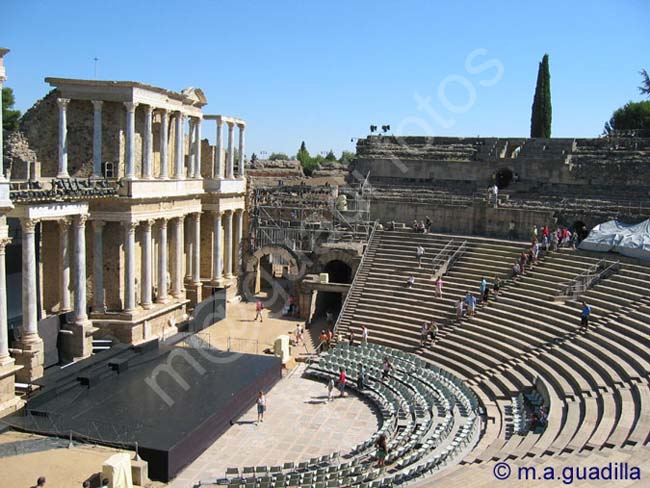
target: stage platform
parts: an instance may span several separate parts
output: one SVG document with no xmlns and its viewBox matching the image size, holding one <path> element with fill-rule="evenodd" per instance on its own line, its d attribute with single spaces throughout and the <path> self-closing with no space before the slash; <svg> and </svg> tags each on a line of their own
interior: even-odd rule
<svg viewBox="0 0 650 488">
<path fill-rule="evenodd" d="M 40 382 L 42 390 L 28 401 L 24 415 L 14 415 L 3 420 L 18 430 L 67 437 L 71 431 L 74 438 L 116 447 L 134 449 L 136 441 L 141 457 L 149 462 L 149 475 L 153 479 L 167 482 L 225 432 L 234 421 L 254 404 L 259 390 L 268 391 L 282 376 L 282 362 L 276 357 L 222 352 L 188 341 L 176 343 L 172 340 L 165 344 L 153 343 L 134 348 L 121 346 L 97 355 L 89 360 L 47 374 Z"/>
</svg>

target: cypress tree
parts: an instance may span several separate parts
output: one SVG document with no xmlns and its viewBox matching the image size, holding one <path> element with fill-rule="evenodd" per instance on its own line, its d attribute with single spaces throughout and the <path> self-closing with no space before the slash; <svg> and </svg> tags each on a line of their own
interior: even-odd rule
<svg viewBox="0 0 650 488">
<path fill-rule="evenodd" d="M 548 54 L 545 54 L 542 60 L 539 64 L 536 88 L 532 107 L 531 124 L 531 137 L 550 138 L 551 134 L 552 111 L 550 87 L 550 74 L 548 58 Z"/>
</svg>

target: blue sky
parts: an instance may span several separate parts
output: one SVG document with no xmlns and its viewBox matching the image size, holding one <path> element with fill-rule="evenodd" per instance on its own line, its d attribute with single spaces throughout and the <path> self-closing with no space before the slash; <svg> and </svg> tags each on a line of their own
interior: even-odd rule
<svg viewBox="0 0 650 488">
<path fill-rule="evenodd" d="M 94 78 L 93 58 L 98 56 L 98 79 L 136 80 L 175 90 L 189 86 L 202 87 L 209 101 L 206 112 L 240 116 L 248 121 L 247 152 L 278 151 L 294 154 L 303 139 L 311 152 L 353 149 L 351 138 L 366 136 L 369 124 L 390 124 L 394 132 L 410 134 L 474 136 L 527 136 L 537 65 L 544 53 L 550 53 L 554 137 L 596 137 L 614 109 L 631 100 L 639 100 L 640 68 L 650 69 L 650 1 L 611 1 L 399 1 L 207 1 L 147 1 L 3 0 L 0 45 L 13 50 L 7 57 L 8 85 L 14 89 L 19 109 L 25 110 L 49 91 L 44 76 Z M 213 139 L 213 128 L 206 124 L 203 133 Z"/>
</svg>

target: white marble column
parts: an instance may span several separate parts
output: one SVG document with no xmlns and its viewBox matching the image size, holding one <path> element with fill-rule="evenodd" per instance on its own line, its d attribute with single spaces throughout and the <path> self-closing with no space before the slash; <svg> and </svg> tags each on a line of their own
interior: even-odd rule
<svg viewBox="0 0 650 488">
<path fill-rule="evenodd" d="M 6 246 L 12 241 L 7 238 L 2 238 L 0 241 L 0 367 L 10 359 L 8 348 L 9 348 L 8 335 L 8 320 L 6 284 L 6 264 L 5 260 L 6 256 Z"/>
<path fill-rule="evenodd" d="M 245 124 L 238 124 L 239 130 L 239 146 L 238 169 L 238 174 L 241 178 L 245 176 L 245 155 L 244 157 L 245 149 Z"/>
<path fill-rule="evenodd" d="M 125 166 L 125 179 L 133 179 L 135 175 L 135 128 L 135 111 L 138 104 L 133 102 L 123 102 L 126 109 L 126 143 Z"/>
<path fill-rule="evenodd" d="M 34 342 L 39 340 L 37 325 L 38 321 L 37 312 L 36 265 L 35 238 L 35 232 L 38 221 L 29 219 L 25 219 L 21 221 L 22 229 L 22 315 L 23 319 L 22 326 L 22 343 Z"/>
<path fill-rule="evenodd" d="M 0 54 L 0 66 L 2 66 L 0 69 L 0 162 L 4 162 L 3 155 L 3 128 L 2 103 L 2 92 L 3 84 L 6 79 L 4 75 L 4 67 L 2 64 L 2 58 L 3 54 Z M 0 164 L 0 181 L 5 180 L 4 169 L 4 164 Z"/>
<path fill-rule="evenodd" d="M 174 179 L 182 179 L 184 170 L 184 126 L 183 121 L 184 117 L 181 112 L 177 112 L 175 116 L 175 162 Z"/>
<path fill-rule="evenodd" d="M 125 312 L 130 312 L 134 311 L 136 307 L 135 298 L 135 233 L 137 222 L 124 222 L 124 238 L 125 260 L 125 286 L 124 309 Z"/>
<path fill-rule="evenodd" d="M 228 279 L 232 278 L 233 250 L 233 212 L 230 210 L 226 210 L 224 218 L 224 224 L 225 236 L 224 240 L 225 244 L 224 263 L 224 268 L 225 278 Z"/>
<path fill-rule="evenodd" d="M 152 125 L 153 109 L 151 105 L 145 105 L 145 120 L 143 148 L 142 169 L 142 179 L 152 179 L 152 154 L 153 150 L 152 137 Z"/>
<path fill-rule="evenodd" d="M 182 280 L 183 276 L 182 272 L 183 252 L 183 240 L 182 235 L 183 217 L 179 217 L 172 220 L 172 244 L 174 252 L 174 264 L 172 284 L 171 295 L 175 298 L 179 299 L 182 295 Z"/>
<path fill-rule="evenodd" d="M 103 101 L 97 100 L 93 100 L 92 102 L 94 109 L 93 143 L 93 177 L 98 178 L 102 177 L 102 113 Z"/>
<path fill-rule="evenodd" d="M 236 275 L 240 275 L 242 256 L 242 249 L 243 227 L 243 216 L 244 212 L 242 208 L 236 212 L 236 237 L 234 245 L 235 249 L 234 255 L 237 257 L 234 260 L 234 271 Z"/>
<path fill-rule="evenodd" d="M 223 167 L 223 159 L 222 155 L 223 151 L 223 122 L 219 119 L 217 119 L 216 147 L 215 164 L 215 168 L 213 174 L 213 178 L 222 179 L 224 174 Z"/>
<path fill-rule="evenodd" d="M 75 272 L 74 289 L 74 304 L 75 318 L 74 322 L 79 325 L 83 325 L 88 322 L 87 309 L 86 276 L 86 251 L 85 224 L 87 219 L 87 215 L 79 215 L 74 217 L 73 225 L 75 246 L 74 245 L 75 259 L 75 263 L 74 268 Z"/>
<path fill-rule="evenodd" d="M 59 112 L 58 146 L 58 169 L 57 178 L 69 178 L 68 167 L 68 149 L 67 126 L 67 109 L 70 99 L 58 98 L 57 100 Z"/>
<path fill-rule="evenodd" d="M 195 136 L 195 121 L 193 117 L 188 117 L 189 131 L 189 162 L 187 174 L 188 178 L 195 178 L 195 142 L 194 144 Z"/>
<path fill-rule="evenodd" d="M 159 224 L 158 255 L 158 292 L 156 300 L 157 303 L 167 303 L 168 299 L 168 295 L 167 272 L 168 268 L 167 263 L 167 219 L 161 219 Z"/>
<path fill-rule="evenodd" d="M 200 179 L 202 177 L 201 174 L 201 127 L 202 119 L 198 117 L 195 122 L 195 126 L 194 155 L 195 155 L 194 178 Z"/>
<path fill-rule="evenodd" d="M 222 251 L 223 241 L 222 218 L 222 212 L 217 211 L 213 213 L 213 223 L 214 227 L 213 232 L 213 267 L 212 280 L 214 284 L 219 284 L 223 277 L 223 261 L 222 257 L 223 253 Z"/>
<path fill-rule="evenodd" d="M 142 279 L 141 304 L 144 309 L 148 309 L 152 308 L 152 232 L 151 232 L 153 221 L 151 220 L 145 220 L 142 224 L 143 228 L 142 249 Z"/>
<path fill-rule="evenodd" d="M 227 159 L 226 178 L 230 179 L 234 177 L 234 123 L 230 122 L 227 122 L 228 126 L 228 150 Z"/>
<path fill-rule="evenodd" d="M 59 283 L 60 289 L 60 303 L 59 312 L 67 312 L 71 310 L 70 291 L 70 262 L 69 237 L 70 221 L 67 219 L 63 219 L 59 221 L 59 255 L 61 260 L 60 277 Z"/>
<path fill-rule="evenodd" d="M 200 223 L 201 212 L 197 212 L 192 215 L 193 229 L 193 234 L 192 238 L 194 251 L 192 256 L 193 260 L 192 271 L 192 281 L 194 285 L 200 285 L 201 281 L 200 276 Z"/>
<path fill-rule="evenodd" d="M 193 252 L 194 248 L 192 239 L 193 233 L 192 227 L 193 223 L 193 219 L 185 219 L 184 230 L 184 246 L 186 259 L 185 274 L 185 282 L 191 283 L 192 278 L 192 274 Z"/>
<path fill-rule="evenodd" d="M 105 301 L 104 285 L 103 278 L 103 229 L 106 221 L 92 220 L 93 234 L 93 312 L 98 313 L 102 313 L 106 312 Z"/>
<path fill-rule="evenodd" d="M 159 178 L 164 179 L 168 179 L 168 143 L 169 121 L 168 111 L 162 108 L 160 112 L 161 117 L 160 134 L 160 167 Z"/>
</svg>

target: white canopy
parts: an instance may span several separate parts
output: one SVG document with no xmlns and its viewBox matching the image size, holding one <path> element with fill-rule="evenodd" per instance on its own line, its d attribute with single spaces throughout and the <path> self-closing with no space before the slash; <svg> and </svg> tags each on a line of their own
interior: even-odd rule
<svg viewBox="0 0 650 488">
<path fill-rule="evenodd" d="M 606 252 L 610 251 L 619 253 L 626 256 L 637 258 L 650 260 L 650 219 L 637 224 L 626 224 L 613 220 L 598 225 L 594 227 L 587 238 L 580 244 L 579 248 L 590 251 Z"/>
</svg>

